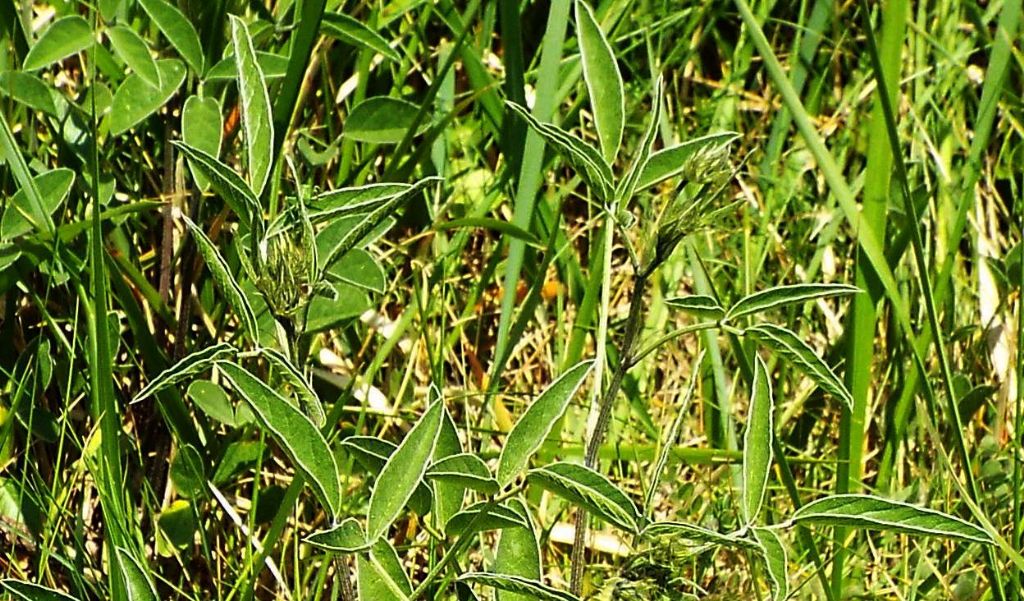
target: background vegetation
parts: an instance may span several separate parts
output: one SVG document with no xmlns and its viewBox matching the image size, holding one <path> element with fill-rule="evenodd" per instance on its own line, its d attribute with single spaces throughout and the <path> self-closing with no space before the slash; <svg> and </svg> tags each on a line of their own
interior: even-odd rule
<svg viewBox="0 0 1024 601">
<path fill-rule="evenodd" d="M 99 0 L 95 3 L 0 0 L 0 569 L 6 593 L 20 599 L 78 598 L 295 599 L 485 598 L 504 586 L 501 598 L 568 598 L 577 504 L 596 512 L 581 585 L 583 598 L 782 598 L 779 562 L 792 599 L 1020 599 L 1024 594 L 1019 336 L 1021 105 L 1020 2 L 699 2 L 609 0 L 592 5 L 624 83 L 622 148 L 601 118 L 615 87 L 584 70 L 587 33 L 574 2 Z M 506 100 L 592 144 L 621 177 L 643 153 L 714 133 L 735 132 L 726 174 L 708 174 L 709 163 L 614 200 Z M 761 289 L 814 282 L 857 285 L 857 295 L 804 295 L 805 302 L 769 303 L 763 318 L 795 333 L 843 380 L 836 388 L 798 356 L 768 351 L 741 327 L 691 300 L 711 297 L 724 308 Z M 533 470 L 527 487 L 502 453 L 527 408 L 559 397 L 526 463 L 583 462 L 592 407 L 623 373 L 595 466 L 627 499 L 600 487 L 565 492 L 565 467 Z M 911 528 L 912 513 L 866 533 L 856 519 L 807 520 L 782 534 L 783 556 L 754 524 L 785 524 L 802 503 L 845 493 L 868 493 L 961 517 L 975 530 L 950 531 L 948 521 Z M 704 200 L 723 210 L 686 224 L 686 236 L 639 287 L 638 354 L 628 341 L 639 253 L 655 248 L 674 203 Z M 641 507 L 644 519 L 693 525 L 691 545 L 649 542 L 614 520 L 620 507 Z M 452 467 L 454 474 L 388 474 L 386 459 L 401 442 L 409 466 L 463 450 L 486 461 Z M 749 469 L 769 447 L 766 501 L 751 501 Z M 537 590 L 472 576 L 481 572 L 521 573 L 539 568 Z M 357 525 L 384 545 L 354 550 L 332 525 Z M 471 504 L 497 496 L 506 502 L 494 516 Z M 747 546 L 712 534 L 758 532 Z M 457 506 L 443 503 L 455 481 Z M 700 187 L 725 175 L 725 188 Z"/>
</svg>

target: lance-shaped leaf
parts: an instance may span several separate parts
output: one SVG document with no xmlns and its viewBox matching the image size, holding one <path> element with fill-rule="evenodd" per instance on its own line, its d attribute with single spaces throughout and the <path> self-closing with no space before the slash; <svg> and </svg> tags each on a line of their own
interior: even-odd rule
<svg viewBox="0 0 1024 601">
<path fill-rule="evenodd" d="M 375 475 L 381 472 L 389 457 L 393 455 L 398 446 L 390 442 L 379 438 L 367 436 L 351 436 L 342 441 L 341 446 L 355 458 L 358 464 L 369 473 Z M 408 503 L 409 508 L 419 515 L 424 515 L 430 512 L 432 505 L 432 496 L 430 488 L 426 483 L 421 483 L 414 492 Z"/>
<path fill-rule="evenodd" d="M 373 544 L 369 553 L 357 555 L 357 579 L 359 599 L 378 601 L 406 601 L 412 593 L 412 587 L 407 575 L 402 567 L 401 561 L 396 551 L 386 539 L 380 539 Z"/>
<path fill-rule="evenodd" d="M 326 35 L 336 38 L 351 45 L 372 50 L 393 61 L 398 61 L 402 58 L 395 50 L 390 47 L 386 39 L 359 21 L 345 14 L 328 12 L 323 14 L 321 25 L 322 32 Z"/>
<path fill-rule="evenodd" d="M 655 92 L 650 120 L 631 163 L 624 178 L 622 179 L 616 195 L 622 203 L 628 203 L 637 189 L 637 184 L 645 166 L 651 155 L 661 120 L 664 85 L 663 78 L 659 76 L 655 85 Z"/>
<path fill-rule="evenodd" d="M 646 539 L 657 538 L 668 538 L 674 541 L 682 540 L 700 544 L 709 544 L 737 548 L 752 548 L 753 544 L 750 540 L 730 534 L 724 534 L 702 527 L 681 522 L 666 521 L 649 523 L 643 530 L 641 536 Z"/>
<path fill-rule="evenodd" d="M 117 563 L 128 601 L 156 601 L 158 597 L 153 583 L 146 570 L 133 553 L 122 547 L 116 547 Z"/>
<path fill-rule="evenodd" d="M 457 579 L 461 582 L 475 583 L 501 590 L 519 594 L 529 598 L 541 601 L 579 601 L 578 597 L 569 593 L 551 587 L 537 580 L 530 579 L 519 576 L 484 572 L 473 572 L 462 575 Z"/>
<path fill-rule="evenodd" d="M 437 441 L 444 413 L 444 405 L 440 402 L 434 402 L 409 432 L 395 451 L 389 458 L 376 481 L 370 500 L 368 514 L 367 540 L 374 541 L 382 537 L 401 512 L 422 480 Z"/>
<path fill-rule="evenodd" d="M 724 132 L 705 135 L 659 151 L 652 154 L 644 165 L 636 186 L 637 190 L 648 188 L 668 179 L 683 174 L 688 168 L 690 159 L 696 154 L 702 150 L 728 144 L 738 138 L 738 134 L 731 132 Z"/>
<path fill-rule="evenodd" d="M 160 373 L 147 384 L 134 398 L 132 402 L 137 403 L 151 396 L 164 388 L 180 384 L 213 367 L 218 361 L 225 360 L 235 355 L 236 351 L 230 344 L 223 342 L 191 353 Z"/>
<path fill-rule="evenodd" d="M 774 402 L 766 365 L 758 355 L 756 362 L 747 423 L 744 439 L 742 474 L 742 507 L 744 520 L 747 525 L 753 524 L 757 519 L 765 497 L 769 473 L 773 457 L 772 445 L 774 420 Z"/>
<path fill-rule="evenodd" d="M 243 221 L 247 225 L 249 220 L 260 214 L 259 204 L 246 183 L 236 172 L 213 156 L 204 151 L 181 142 L 176 141 L 172 143 L 188 158 L 190 163 L 194 168 L 203 173 L 210 182 L 214 190 Z"/>
<path fill-rule="evenodd" d="M 136 73 L 147 83 L 154 88 L 159 88 L 161 84 L 160 73 L 145 41 L 132 29 L 123 25 L 117 25 L 108 29 L 106 33 L 116 54 Z"/>
<path fill-rule="evenodd" d="M 139 3 L 163 34 L 196 73 L 202 74 L 204 67 L 204 55 L 198 35 L 194 27 L 181 11 L 171 4 L 163 0 L 139 0 Z"/>
<path fill-rule="evenodd" d="M 234 363 L 223 362 L 218 366 L 228 381 L 250 408 L 263 428 L 268 431 L 282 448 L 296 467 L 306 478 L 320 500 L 333 516 L 339 515 L 341 508 L 341 493 L 336 462 L 328 444 L 318 428 L 301 412 L 276 392 L 247 371 Z"/>
<path fill-rule="evenodd" d="M 29 199 L 29 191 L 23 187 L 7 200 L 0 222 L 0 239 L 8 240 L 32 232 L 35 227 L 44 230 L 47 223 L 67 197 L 75 178 L 75 172 L 66 168 L 58 168 L 34 176 L 32 180 L 36 188 L 41 205 L 37 208 Z"/>
<path fill-rule="evenodd" d="M 751 335 L 767 347 L 788 360 L 811 379 L 819 386 L 852 408 L 853 397 L 841 380 L 824 361 L 814 351 L 811 347 L 793 332 L 784 327 L 768 323 L 764 323 L 746 329 L 745 333 Z"/>
<path fill-rule="evenodd" d="M 858 287 L 842 284 L 833 284 L 813 283 L 782 286 L 756 292 L 744 297 L 731 306 L 727 312 L 726 319 L 733 320 L 787 305 L 836 296 L 854 294 L 860 291 Z"/>
<path fill-rule="evenodd" d="M 409 131 L 419 125 L 420 107 L 406 100 L 385 96 L 377 96 L 366 99 L 354 107 L 345 121 L 344 136 L 352 140 L 376 144 L 398 144 L 403 140 Z"/>
<path fill-rule="evenodd" d="M 78 601 L 77 599 L 63 592 L 37 584 L 11 579 L 0 580 L 0 588 L 11 594 L 14 599 L 22 601 Z"/>
<path fill-rule="evenodd" d="M 216 97 L 201 97 L 196 94 L 188 98 L 183 106 L 181 120 L 182 137 L 185 143 L 206 153 L 213 157 L 219 157 L 222 140 L 223 120 L 220 104 Z M 190 161 L 189 166 L 198 186 L 204 190 L 209 189 L 209 182 L 204 173 L 198 170 L 194 161 Z"/>
<path fill-rule="evenodd" d="M 264 76 L 265 80 L 269 81 L 282 78 L 286 75 L 288 63 L 288 57 L 279 54 L 257 50 L 256 57 Z M 204 78 L 206 82 L 233 80 L 237 79 L 237 70 L 236 57 L 232 54 L 225 57 L 208 70 Z"/>
<path fill-rule="evenodd" d="M 675 309 L 678 309 L 704 320 L 721 320 L 725 315 L 725 310 L 718 302 L 715 298 L 707 295 L 690 295 L 683 297 L 670 298 L 665 301 L 667 305 Z"/>
<path fill-rule="evenodd" d="M 898 532 L 917 535 L 936 536 L 990 544 L 994 542 L 987 531 L 962 519 L 928 508 L 866 495 L 845 494 L 822 498 L 803 506 L 792 515 L 790 521 L 795 524 L 812 524 L 830 526 L 849 526 L 863 529 Z"/>
<path fill-rule="evenodd" d="M 775 531 L 767 528 L 754 527 L 751 531 L 758 547 L 758 553 L 765 564 L 768 581 L 772 596 L 772 601 L 782 601 L 788 597 L 789 593 L 787 556 L 785 548 L 781 540 Z"/>
<path fill-rule="evenodd" d="M 604 520 L 624 530 L 635 533 L 639 531 L 640 512 L 631 499 L 602 474 L 582 465 L 564 462 L 557 462 L 529 471 L 528 481 L 545 489 L 572 503 L 583 507 Z"/>
<path fill-rule="evenodd" d="M 512 526 L 501 531 L 493 566 L 493 572 L 501 574 L 512 575 L 534 580 L 540 580 L 542 569 L 538 536 L 528 516 L 528 511 L 524 502 L 519 499 L 512 499 L 508 507 L 520 515 L 528 526 Z M 498 591 L 498 601 L 533 601 L 533 596 L 505 591 Z"/>
<path fill-rule="evenodd" d="M 253 193 L 257 198 L 261 196 L 270 173 L 272 162 L 273 140 L 274 136 L 270 103 L 265 79 L 246 25 L 242 20 L 230 14 L 233 45 L 235 52 L 242 121 L 246 144 L 249 181 Z"/>
<path fill-rule="evenodd" d="M 458 481 L 441 478 L 431 480 L 435 503 L 432 507 L 434 524 L 439 530 L 443 530 L 444 526 L 450 518 L 463 508 L 463 504 L 465 497 L 466 487 Z M 460 455 L 463 449 L 456 425 L 450 414 L 445 411 L 432 459 L 435 466 L 448 457 Z M 441 391 L 432 383 L 428 390 L 429 403 L 442 398 Z M 494 478 L 488 472 L 488 477 Z"/>
<path fill-rule="evenodd" d="M 11 70 L 0 73 L 0 92 L 15 101 L 23 104 L 32 109 L 44 112 L 52 116 L 59 117 L 57 109 L 54 101 L 52 88 L 36 75 L 28 72 Z"/>
<path fill-rule="evenodd" d="M 585 182 L 594 194 L 602 201 L 611 202 L 613 194 L 612 175 L 611 168 L 601 155 L 600 152 L 585 142 L 554 125 L 540 122 L 531 115 L 528 110 L 510 101 L 505 104 L 521 118 L 562 156 Z"/>
<path fill-rule="evenodd" d="M 461 453 L 445 457 L 430 466 L 425 475 L 431 480 L 454 484 L 489 495 L 497 493 L 500 487 L 490 472 L 486 464 L 477 455 L 470 453 Z"/>
<path fill-rule="evenodd" d="M 445 533 L 450 537 L 455 537 L 470 533 L 504 529 L 516 527 L 528 527 L 528 520 L 517 512 L 503 505 L 496 505 L 489 503 L 481 502 L 455 514 L 445 525 Z"/>
<path fill-rule="evenodd" d="M 325 550 L 338 553 L 354 553 L 363 551 L 370 548 L 372 544 L 366 541 L 366 536 L 359 522 L 351 517 L 330 528 L 318 531 L 311 534 L 304 539 L 308 543 Z"/>
<path fill-rule="evenodd" d="M 86 20 L 80 16 L 70 15 L 53 22 L 43 33 L 30 49 L 25 58 L 23 65 L 24 71 L 33 71 L 47 66 L 79 52 L 89 47 L 93 42 L 92 28 Z"/>
<path fill-rule="evenodd" d="M 359 218 L 333 245 L 327 252 L 322 253 L 321 260 L 321 267 L 325 268 L 353 248 L 369 233 L 391 215 L 398 205 L 404 202 L 422 191 L 428 186 L 441 180 L 436 177 L 429 177 L 419 181 L 403 193 L 390 199 Z"/>
<path fill-rule="evenodd" d="M 344 216 L 368 212 L 389 201 L 409 191 L 413 186 L 403 183 L 383 183 L 352 187 L 341 188 L 317 195 L 310 201 L 310 220 L 315 223 Z"/>
<path fill-rule="evenodd" d="M 592 367 L 593 361 L 583 361 L 568 370 L 551 384 L 530 406 L 513 427 L 507 438 L 499 459 L 497 479 L 502 486 L 509 484 L 525 468 L 533 454 L 537 451 L 550 433 L 556 421 L 561 417 Z"/>
<path fill-rule="evenodd" d="M 197 248 L 202 256 L 214 280 L 224 295 L 252 340 L 259 340 L 259 329 L 255 314 L 249 302 L 237 281 L 231 273 L 226 262 L 212 242 L 200 228 L 186 216 L 182 215 L 182 218 L 196 242 Z"/>
<path fill-rule="evenodd" d="M 300 407 L 303 411 L 318 428 L 322 428 L 326 423 L 326 415 L 320 400 L 305 377 L 292 363 L 287 357 L 278 350 L 270 348 L 261 348 L 259 352 L 269 363 L 277 369 L 277 373 L 282 379 L 295 393 L 299 400 Z"/>
<path fill-rule="evenodd" d="M 609 163 L 613 162 L 621 142 L 625 121 L 625 107 L 622 76 L 619 71 L 616 58 L 589 5 L 584 0 L 578 0 L 575 4 L 575 17 L 584 78 L 586 83 L 603 156 Z"/>
<path fill-rule="evenodd" d="M 186 73 L 186 69 L 183 63 L 175 58 L 156 61 L 160 76 L 160 88 L 152 86 L 136 73 L 129 74 L 115 92 L 109 117 L 110 133 L 117 136 L 136 126 L 166 104 L 176 92 L 184 80 Z"/>
</svg>

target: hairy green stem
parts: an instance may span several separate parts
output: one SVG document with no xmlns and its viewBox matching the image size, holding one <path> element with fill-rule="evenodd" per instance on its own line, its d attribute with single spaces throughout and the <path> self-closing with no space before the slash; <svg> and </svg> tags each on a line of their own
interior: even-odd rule
<svg viewBox="0 0 1024 601">
<path fill-rule="evenodd" d="M 620 349 L 620 358 L 619 363 L 599 403 L 597 420 L 586 446 L 584 464 L 591 469 L 595 467 L 600 449 L 610 421 L 615 399 L 621 387 L 622 381 L 626 373 L 635 362 L 636 339 L 642 324 L 643 295 L 646 281 L 650 274 L 651 269 L 645 269 L 636 275 L 630 300 L 629 312 L 625 325 L 624 337 Z M 581 509 L 577 512 L 575 524 L 575 536 L 571 559 L 571 577 L 570 590 L 577 595 L 581 594 L 583 571 L 583 560 L 587 527 L 588 511 Z"/>
</svg>

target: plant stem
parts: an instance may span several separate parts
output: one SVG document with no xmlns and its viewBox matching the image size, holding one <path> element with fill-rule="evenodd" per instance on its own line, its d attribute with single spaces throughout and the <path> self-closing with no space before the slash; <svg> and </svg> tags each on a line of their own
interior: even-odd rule
<svg viewBox="0 0 1024 601">
<path fill-rule="evenodd" d="M 598 406 L 598 417 L 585 450 L 584 463 L 586 467 L 594 468 L 609 424 L 614 403 L 626 373 L 634 363 L 637 336 L 642 324 L 643 295 L 646 282 L 651 270 L 645 269 L 637 273 L 630 299 L 629 312 L 625 325 L 624 337 L 620 348 L 619 363 Z M 575 524 L 575 536 L 571 559 L 571 580 L 570 589 L 573 594 L 580 595 L 582 587 L 583 567 L 588 511 L 581 509 L 577 512 Z"/>
</svg>

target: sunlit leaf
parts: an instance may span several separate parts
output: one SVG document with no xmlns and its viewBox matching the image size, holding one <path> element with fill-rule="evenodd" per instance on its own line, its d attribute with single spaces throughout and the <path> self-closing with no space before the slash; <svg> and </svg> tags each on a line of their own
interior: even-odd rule
<svg viewBox="0 0 1024 601">
<path fill-rule="evenodd" d="M 117 136 L 137 125 L 165 105 L 176 92 L 183 81 L 186 73 L 185 65 L 177 59 L 164 59 L 157 62 L 161 84 L 159 88 L 152 86 L 136 73 L 129 74 L 115 92 L 109 120 L 111 134 Z"/>
<path fill-rule="evenodd" d="M 652 154 L 644 165 L 635 188 L 641 190 L 653 186 L 672 177 L 681 175 L 687 169 L 690 158 L 705 148 L 711 148 L 730 143 L 740 136 L 730 131 L 702 136 L 659 151 Z"/>
<path fill-rule="evenodd" d="M 578 597 L 569 593 L 555 589 L 539 581 L 518 576 L 483 572 L 470 572 L 459 577 L 459 581 L 479 584 L 497 589 L 514 593 L 540 601 L 579 601 Z"/>
<path fill-rule="evenodd" d="M 723 318 L 725 314 L 725 310 L 714 297 L 703 295 L 689 295 L 684 297 L 677 297 L 666 299 L 665 303 L 672 308 L 681 310 L 704 320 L 719 320 Z"/>
<path fill-rule="evenodd" d="M 18 600 L 25 601 L 78 601 L 77 599 L 63 592 L 37 584 L 11 579 L 4 579 L 0 581 L 0 586 Z"/>
<path fill-rule="evenodd" d="M 640 513 L 634 502 L 605 476 L 583 465 L 564 462 L 558 462 L 531 470 L 528 474 L 528 480 L 531 485 L 538 485 L 575 505 L 583 507 L 605 521 L 629 532 L 639 532 Z"/>
<path fill-rule="evenodd" d="M 593 361 L 584 361 L 570 368 L 550 385 L 529 407 L 512 428 L 501 451 L 497 473 L 497 481 L 503 486 L 509 484 L 524 470 L 530 459 L 550 433 L 557 420 L 562 416 L 576 392 L 582 384 L 592 365 Z"/>
<path fill-rule="evenodd" d="M 256 57 L 255 50 L 247 27 L 243 21 L 237 17 L 229 14 L 236 63 L 241 109 L 242 122 L 246 146 L 247 165 L 251 190 L 258 199 L 261 195 L 270 174 L 274 144 L 273 121 L 270 102 L 265 79 Z"/>
<path fill-rule="evenodd" d="M 158 90 L 161 86 L 161 75 L 145 41 L 132 29 L 123 25 L 116 25 L 106 30 L 107 35 L 116 54 L 136 73 L 147 83 Z"/>
<path fill-rule="evenodd" d="M 746 329 L 745 333 L 751 335 L 767 347 L 788 360 L 802 372 L 808 376 L 820 387 L 845 403 L 847 407 L 852 407 L 853 403 L 852 395 L 842 381 L 808 344 L 791 331 L 783 327 L 768 323 L 764 323 Z"/>
<path fill-rule="evenodd" d="M 189 159 L 190 165 L 204 174 L 216 192 L 239 217 L 248 220 L 260 213 L 259 204 L 246 182 L 231 168 L 203 150 L 193 147 L 186 143 L 176 141 L 172 143 Z"/>
<path fill-rule="evenodd" d="M 329 528 L 312 533 L 303 540 L 308 543 L 325 550 L 340 553 L 354 553 L 369 549 L 372 543 L 367 542 L 365 534 L 358 520 L 350 517 Z"/>
<path fill-rule="evenodd" d="M 23 64 L 24 71 L 33 71 L 45 67 L 84 50 L 93 44 L 92 28 L 85 19 L 77 15 L 69 15 L 54 22 L 45 30 L 26 55 Z"/>
<path fill-rule="evenodd" d="M 133 399 L 133 403 L 139 402 L 167 387 L 176 386 L 193 378 L 199 374 L 212 368 L 218 361 L 227 359 L 234 356 L 236 351 L 230 344 L 223 342 L 193 352 L 186 356 L 154 377 Z"/>
<path fill-rule="evenodd" d="M 836 296 L 854 294 L 860 291 L 857 287 L 843 284 L 819 284 L 801 284 L 775 287 L 753 293 L 739 300 L 728 309 L 726 319 L 733 320 L 787 305 Z"/>
<path fill-rule="evenodd" d="M 759 552 L 765 565 L 772 596 L 772 601 L 783 601 L 789 596 L 788 571 L 788 561 L 785 548 L 777 533 L 773 530 L 765 528 L 753 527 L 751 531 L 757 543 Z"/>
<path fill-rule="evenodd" d="M 183 141 L 191 147 L 202 151 L 215 158 L 220 155 L 223 120 L 219 101 L 214 97 L 202 97 L 194 95 L 187 99 L 182 110 L 181 123 Z M 198 185 L 205 190 L 210 186 L 210 182 L 202 171 L 196 167 L 193 161 L 189 161 L 189 166 Z"/>
<path fill-rule="evenodd" d="M 757 519 L 764 501 L 773 455 L 774 401 L 766 367 L 762 359 L 758 356 L 756 361 L 748 415 L 743 445 L 742 483 L 743 487 L 742 501 L 743 517 L 746 524 L 753 524 Z"/>
<path fill-rule="evenodd" d="M 866 495 L 845 494 L 822 498 L 802 506 L 791 517 L 790 521 L 796 524 L 811 524 L 829 526 L 846 526 L 864 529 L 897 532 L 918 535 L 943 537 L 990 544 L 994 542 L 987 531 L 961 519 L 932 509 Z"/>
<path fill-rule="evenodd" d="M 492 570 L 499 574 L 512 575 L 534 580 L 540 580 L 542 568 L 538 536 L 529 519 L 525 503 L 518 499 L 512 499 L 509 503 L 509 509 L 520 514 L 527 526 L 512 526 L 501 530 Z M 497 597 L 499 601 L 532 601 L 533 597 L 525 594 L 498 590 Z"/>
<path fill-rule="evenodd" d="M 204 55 L 198 35 L 193 25 L 178 8 L 163 0 L 137 0 L 145 11 L 172 45 L 196 73 L 202 74 L 204 69 Z"/>
<path fill-rule="evenodd" d="M 397 61 L 401 59 L 400 55 L 390 47 L 386 39 L 356 19 L 342 13 L 325 12 L 322 17 L 321 28 L 324 34 L 334 37 L 351 45 L 371 50 L 378 53 L 391 60 Z"/>
<path fill-rule="evenodd" d="M 443 417 L 444 405 L 439 401 L 432 404 L 404 438 L 398 447 L 388 460 L 378 477 L 371 495 L 368 513 L 367 540 L 375 541 L 384 535 L 392 523 L 399 515 L 422 480 L 437 441 Z"/>
<path fill-rule="evenodd" d="M 453 516 L 445 525 L 445 533 L 450 537 L 455 537 L 477 532 L 481 532 L 516 527 L 527 527 L 529 522 L 517 512 L 503 505 L 496 505 L 483 502 L 471 506 Z"/>
<path fill-rule="evenodd" d="M 259 340 L 259 327 L 253 310 L 238 282 L 232 274 L 225 260 L 210 239 L 206 236 L 205 232 L 187 217 L 182 215 L 183 220 L 193 237 L 200 254 L 203 258 L 212 277 L 239 319 L 252 340 Z"/>
<path fill-rule="evenodd" d="M 301 411 L 290 404 L 276 392 L 247 371 L 234 363 L 223 362 L 219 366 L 225 377 L 243 400 L 248 404 L 262 426 L 270 433 L 285 452 L 294 465 L 304 476 L 331 515 L 338 516 L 341 509 L 341 490 L 339 482 L 337 465 L 329 446 L 320 431 Z"/>
<path fill-rule="evenodd" d="M 412 592 L 412 587 L 407 574 L 402 567 L 401 560 L 395 550 L 387 540 L 381 539 L 372 544 L 369 553 L 357 555 L 357 578 L 359 598 L 363 600 L 384 601 L 405 601 Z"/>
<path fill-rule="evenodd" d="M 0 239 L 9 240 L 32 232 L 37 227 L 43 227 L 49 217 L 57 210 L 67 197 L 76 178 L 73 170 L 65 168 L 57 168 L 38 175 L 32 178 L 41 201 L 43 214 L 39 213 L 30 201 L 24 188 L 18 190 L 7 202 L 0 220 Z"/>
<path fill-rule="evenodd" d="M 158 597 L 153 583 L 149 576 L 148 571 L 134 554 L 122 547 L 116 547 L 117 563 L 125 588 L 127 601 L 156 601 Z"/>
<path fill-rule="evenodd" d="M 622 76 L 619 71 L 616 58 L 589 5 L 584 0 L 576 0 L 575 5 L 575 17 L 584 77 L 588 91 L 603 156 L 610 163 L 614 161 L 621 141 L 625 124 L 625 108 Z"/>
<path fill-rule="evenodd" d="M 396 144 L 402 141 L 408 131 L 416 125 L 416 119 L 420 109 L 417 105 L 401 99 L 383 96 L 368 98 L 354 107 L 345 121 L 344 135 L 350 139 L 362 142 L 378 144 Z"/>
<path fill-rule="evenodd" d="M 497 493 L 500 487 L 490 472 L 487 466 L 475 453 L 461 453 L 448 456 L 431 465 L 426 472 L 426 477 L 431 480 L 456 484 L 466 488 L 490 495 Z"/>
</svg>

